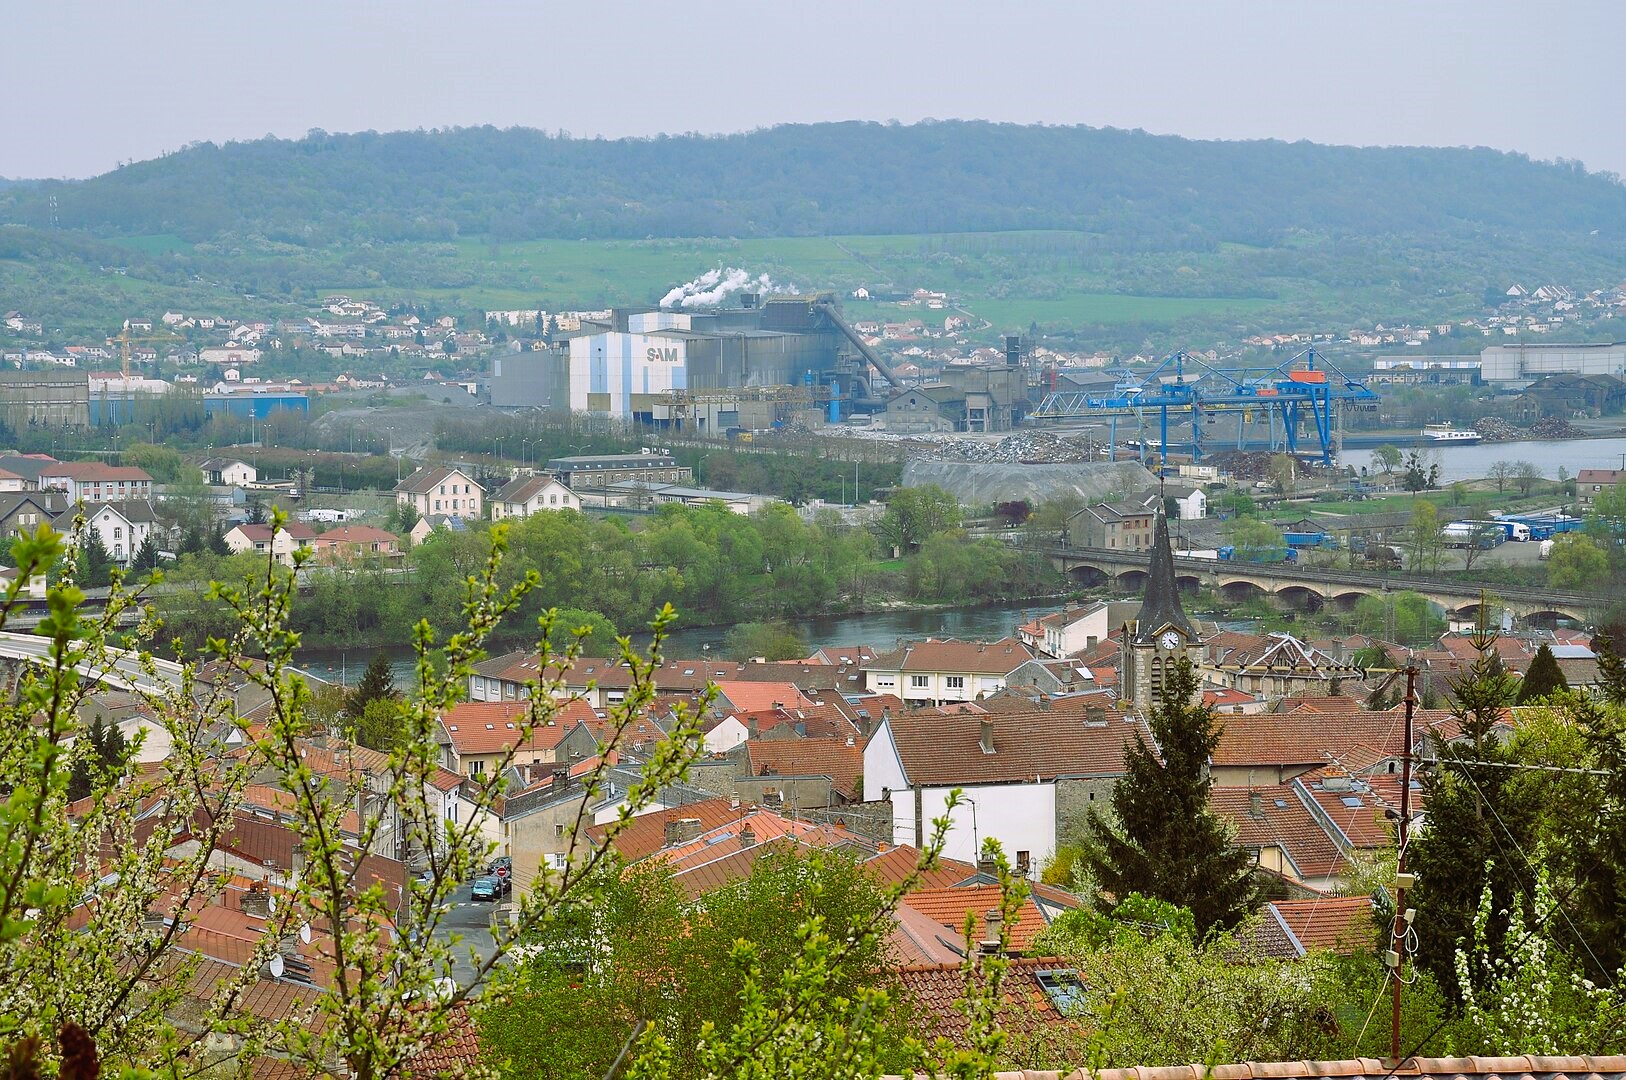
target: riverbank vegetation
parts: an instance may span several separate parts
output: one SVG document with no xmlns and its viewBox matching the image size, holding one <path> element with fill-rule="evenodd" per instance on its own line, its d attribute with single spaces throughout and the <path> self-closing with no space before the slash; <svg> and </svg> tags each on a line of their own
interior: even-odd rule
<svg viewBox="0 0 1626 1080">
<path fill-rule="evenodd" d="M 529 627 L 549 608 L 588 609 L 599 618 L 592 641 L 643 625 L 646 613 L 668 599 L 681 600 L 688 625 L 753 623 L 910 604 L 959 605 L 1057 593 L 1065 584 L 1037 546 L 966 535 L 949 497 L 928 492 L 891 508 L 873 527 L 844 525 L 833 514 L 806 522 L 788 505 L 775 504 L 751 515 L 734 514 L 718 504 L 696 507 L 666 505 L 647 515 L 597 518 L 571 511 L 539 513 L 507 527 L 508 556 L 498 575 L 504 587 L 536 574 L 537 584 L 519 603 L 510 626 Z M 403 640 L 420 617 L 444 633 L 460 618 L 462 591 L 490 555 L 489 526 L 474 522 L 461 531 L 440 530 L 396 561 L 368 560 L 304 570 L 290 621 L 308 646 L 357 645 Z M 169 636 L 194 646 L 226 629 L 230 617 L 209 599 L 209 582 L 263 574 L 264 557 L 201 552 L 183 556 L 166 570 L 164 589 L 154 597 Z"/>
</svg>

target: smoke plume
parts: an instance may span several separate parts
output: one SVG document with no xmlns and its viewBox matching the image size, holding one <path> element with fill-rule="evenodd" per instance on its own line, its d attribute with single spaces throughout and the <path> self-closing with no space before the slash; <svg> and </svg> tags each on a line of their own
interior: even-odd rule
<svg viewBox="0 0 1626 1080">
<path fill-rule="evenodd" d="M 659 303 L 662 308 L 684 308 L 717 306 L 734 293 L 745 291 L 767 294 L 793 292 L 794 287 L 777 285 L 765 272 L 754 278 L 744 269 L 729 267 L 713 269 L 686 283 L 676 286 L 663 296 Z"/>
</svg>

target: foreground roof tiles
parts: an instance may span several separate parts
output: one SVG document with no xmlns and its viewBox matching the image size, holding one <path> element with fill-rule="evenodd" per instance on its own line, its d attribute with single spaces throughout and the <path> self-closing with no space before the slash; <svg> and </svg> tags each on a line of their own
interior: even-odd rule
<svg viewBox="0 0 1626 1080">
<path fill-rule="evenodd" d="M 1496 1078 L 1523 1080 L 1538 1076 L 1547 1080 L 1623 1080 L 1626 1076 L 1626 1055 L 1592 1056 L 1529 1056 L 1507 1057 L 1408 1058 L 1398 1068 L 1387 1068 L 1382 1060 L 1369 1058 L 1329 1061 L 1256 1062 L 1210 1065 L 1200 1063 L 1178 1066 L 1118 1068 L 1114 1069 L 1053 1071 L 1033 1070 L 995 1072 L 993 1080 L 1060 1080 L 1088 1075 L 1093 1080 L 1368 1080 L 1474 1080 Z"/>
</svg>

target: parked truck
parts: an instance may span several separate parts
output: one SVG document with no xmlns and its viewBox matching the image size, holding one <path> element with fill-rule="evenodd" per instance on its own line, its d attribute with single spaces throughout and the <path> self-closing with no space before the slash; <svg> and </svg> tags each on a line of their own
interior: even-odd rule
<svg viewBox="0 0 1626 1080">
<path fill-rule="evenodd" d="M 1283 538 L 1287 546 L 1296 549 L 1310 549 L 1337 548 L 1338 544 L 1336 537 L 1329 533 L 1322 531 L 1316 532 L 1285 532 Z"/>
<path fill-rule="evenodd" d="M 1458 521 L 1447 524 L 1440 532 L 1446 547 L 1490 549 L 1502 543 L 1507 539 L 1505 531 L 1492 523 L 1469 521 Z"/>
<path fill-rule="evenodd" d="M 1513 522 L 1523 524 L 1529 529 L 1530 539 L 1540 541 L 1565 533 L 1579 531 L 1584 525 L 1583 519 L 1559 513 L 1547 514 L 1509 515 L 1500 520 L 1506 522 Z"/>
</svg>

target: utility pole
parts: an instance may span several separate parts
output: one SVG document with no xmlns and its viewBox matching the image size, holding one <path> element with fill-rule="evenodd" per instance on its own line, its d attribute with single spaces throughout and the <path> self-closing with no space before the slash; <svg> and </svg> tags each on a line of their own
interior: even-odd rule
<svg viewBox="0 0 1626 1080">
<path fill-rule="evenodd" d="M 1391 981 L 1392 999 L 1391 1040 L 1391 1061 L 1396 1068 L 1400 1064 L 1401 1044 L 1402 990 L 1401 967 L 1405 954 L 1405 940 L 1410 933 L 1415 913 L 1405 907 L 1406 892 L 1412 877 L 1405 870 L 1410 819 L 1410 789 L 1412 762 L 1413 719 L 1417 701 L 1416 690 L 1417 669 L 1410 665 L 1406 669 L 1407 685 L 1404 707 L 1404 740 L 1402 758 L 1400 813 L 1397 831 L 1398 850 L 1394 913 L 1391 946 L 1385 957 Z"/>
</svg>

